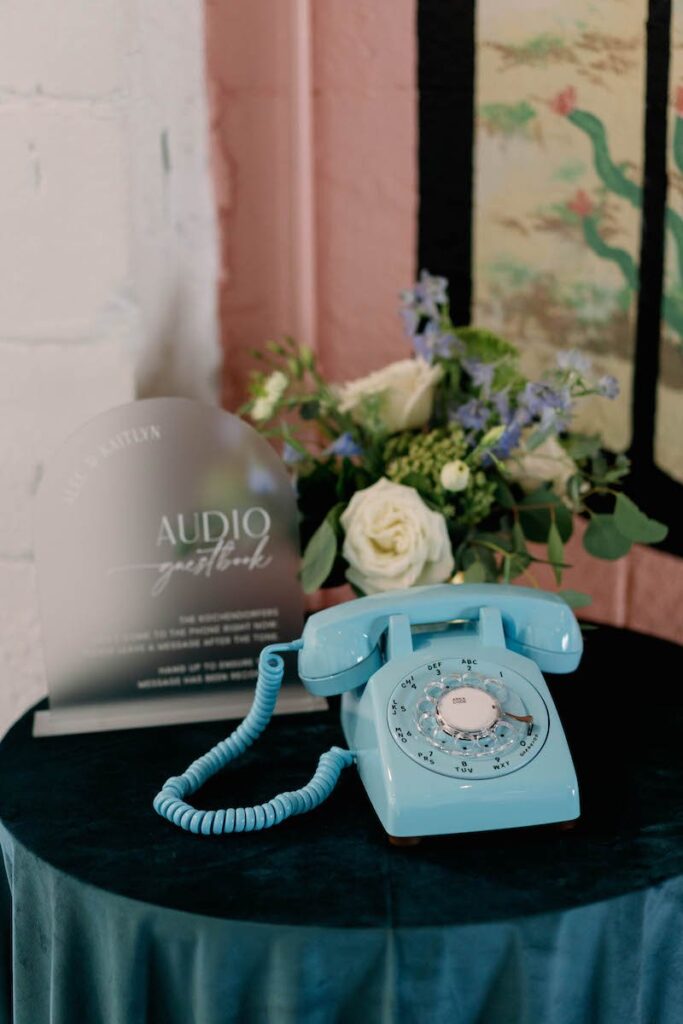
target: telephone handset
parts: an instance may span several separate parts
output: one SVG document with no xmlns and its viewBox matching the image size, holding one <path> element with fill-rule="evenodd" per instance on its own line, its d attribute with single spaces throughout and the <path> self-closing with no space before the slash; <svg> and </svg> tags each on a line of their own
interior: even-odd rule
<svg viewBox="0 0 683 1024">
<path fill-rule="evenodd" d="M 582 653 L 582 636 L 573 612 L 560 597 L 537 590 L 496 584 L 447 584 L 372 595 L 311 615 L 299 641 L 271 646 L 262 651 L 253 706 L 239 728 L 181 774 L 168 780 L 153 802 L 158 813 L 188 831 L 212 834 L 265 828 L 316 806 L 331 793 L 343 768 L 355 762 L 368 795 L 386 832 L 396 837 L 454 833 L 568 821 L 579 816 L 578 786 L 569 750 L 555 706 L 540 670 L 563 673 L 576 669 Z M 255 807 L 200 812 L 184 800 L 256 739 L 271 718 L 284 669 L 279 652 L 297 649 L 299 674 L 306 688 L 318 695 L 342 694 L 342 726 L 349 750 L 333 748 L 322 755 L 315 773 L 308 785 Z"/>
</svg>

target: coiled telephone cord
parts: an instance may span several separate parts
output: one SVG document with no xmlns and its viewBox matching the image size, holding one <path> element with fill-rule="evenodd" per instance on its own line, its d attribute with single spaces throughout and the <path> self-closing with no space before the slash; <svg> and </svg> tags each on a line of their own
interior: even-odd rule
<svg viewBox="0 0 683 1024">
<path fill-rule="evenodd" d="M 270 645 L 261 652 L 254 699 L 248 714 L 234 732 L 192 763 L 182 775 L 169 778 L 154 799 L 153 805 L 156 812 L 173 824 L 189 832 L 204 835 L 254 831 L 269 828 L 294 815 L 307 812 L 318 806 L 331 794 L 343 769 L 353 763 L 354 757 L 350 751 L 335 746 L 322 754 L 312 779 L 299 790 L 282 793 L 265 803 L 249 807 L 237 807 L 218 810 L 199 810 L 184 800 L 203 786 L 206 781 L 243 753 L 261 734 L 271 719 L 284 674 L 284 662 L 277 652 L 298 650 L 302 645 L 301 640 L 290 643 Z"/>
</svg>

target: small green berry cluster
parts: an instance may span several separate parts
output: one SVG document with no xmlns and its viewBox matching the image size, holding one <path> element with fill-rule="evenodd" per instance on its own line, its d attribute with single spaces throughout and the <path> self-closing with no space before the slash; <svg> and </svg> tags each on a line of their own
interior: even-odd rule
<svg viewBox="0 0 683 1024">
<path fill-rule="evenodd" d="M 488 515 L 493 505 L 495 496 L 495 482 L 489 479 L 484 471 L 470 466 L 471 474 L 466 488 L 455 495 L 445 492 L 440 479 L 442 469 L 449 462 L 464 459 L 468 448 L 464 429 L 458 424 L 452 424 L 424 433 L 403 433 L 389 438 L 384 447 L 385 475 L 396 482 L 414 485 L 449 518 L 459 525 L 475 525 Z"/>
<path fill-rule="evenodd" d="M 404 432 L 389 438 L 384 446 L 384 457 L 386 465 L 386 476 L 398 483 L 413 473 L 425 477 L 433 487 L 440 487 L 439 476 L 444 465 L 451 461 L 464 458 L 467 448 L 464 429 L 458 424 L 452 424 L 447 426 L 435 428 L 427 433 L 414 433 Z"/>
<path fill-rule="evenodd" d="M 494 480 L 488 478 L 483 470 L 479 469 L 470 474 L 468 486 L 465 490 L 456 495 L 453 511 L 453 518 L 460 525 L 476 525 L 486 518 L 493 507 L 496 491 L 496 484 Z"/>
</svg>

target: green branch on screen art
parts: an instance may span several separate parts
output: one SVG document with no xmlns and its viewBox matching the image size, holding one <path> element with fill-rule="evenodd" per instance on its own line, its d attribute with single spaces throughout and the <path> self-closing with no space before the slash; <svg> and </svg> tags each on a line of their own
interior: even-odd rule
<svg viewBox="0 0 683 1024">
<path fill-rule="evenodd" d="M 673 156 L 678 170 L 683 174 L 683 87 L 679 86 L 676 95 L 676 118 L 674 126 L 673 139 Z"/>
<path fill-rule="evenodd" d="M 598 230 L 599 217 L 591 213 L 583 218 L 583 234 L 588 245 L 599 257 L 614 262 L 620 269 L 628 286 L 636 291 L 638 285 L 638 272 L 635 262 L 632 257 L 626 250 L 610 245 L 604 241 Z"/>
<path fill-rule="evenodd" d="M 614 162 L 610 153 L 607 133 L 604 123 L 596 115 L 576 107 L 577 96 L 574 87 L 568 86 L 550 102 L 551 110 L 565 118 L 586 135 L 591 144 L 595 171 L 606 190 L 627 201 L 636 208 L 642 209 L 642 188 L 628 177 L 623 166 Z M 608 244 L 600 233 L 600 217 L 588 195 L 581 189 L 567 206 L 581 218 L 584 238 L 590 249 L 600 258 L 612 262 L 618 266 L 628 286 L 635 291 L 638 287 L 638 269 L 631 255 L 623 249 Z M 679 344 L 683 345 L 683 303 L 680 298 L 683 282 L 683 218 L 674 210 L 667 206 L 665 221 L 666 228 L 672 239 L 676 251 L 679 286 L 663 297 L 662 312 L 665 322 L 677 333 Z M 678 168 L 683 174 L 683 89 L 678 88 L 676 110 L 677 114 L 673 134 L 673 155 Z"/>
<path fill-rule="evenodd" d="M 634 206 L 640 208 L 642 203 L 642 189 L 627 177 L 622 166 L 615 164 L 610 155 L 605 127 L 602 121 L 594 115 L 586 111 L 574 109 L 567 114 L 567 119 L 587 135 L 592 144 L 594 165 L 599 177 L 607 189 L 627 200 Z"/>
</svg>

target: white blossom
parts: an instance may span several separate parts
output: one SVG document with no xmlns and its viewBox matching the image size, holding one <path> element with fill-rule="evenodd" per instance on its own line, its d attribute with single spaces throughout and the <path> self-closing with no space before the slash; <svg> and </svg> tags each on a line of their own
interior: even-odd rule
<svg viewBox="0 0 683 1024">
<path fill-rule="evenodd" d="M 349 564 L 347 579 L 367 594 L 445 581 L 453 574 L 454 562 L 445 521 L 442 515 L 429 509 L 414 488 L 393 482 L 383 477 L 371 486 L 355 493 L 339 521 L 346 532 L 342 554 Z"/>
</svg>

